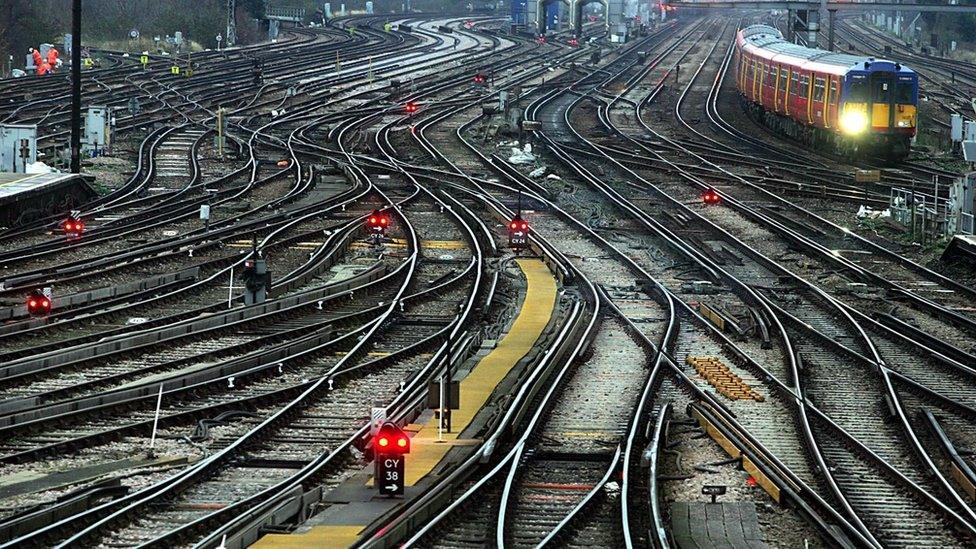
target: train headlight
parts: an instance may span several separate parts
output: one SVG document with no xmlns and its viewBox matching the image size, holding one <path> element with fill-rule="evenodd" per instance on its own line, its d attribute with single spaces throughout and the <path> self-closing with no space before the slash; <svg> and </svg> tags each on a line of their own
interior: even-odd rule
<svg viewBox="0 0 976 549">
<path fill-rule="evenodd" d="M 906 119 L 902 119 L 897 122 L 897 126 L 903 128 L 907 127 L 911 127 L 911 120 Z"/>
<path fill-rule="evenodd" d="M 857 135 L 862 133 L 867 129 L 868 123 L 866 115 L 860 111 L 845 111 L 840 118 L 840 127 L 843 132 L 849 135 Z"/>
</svg>

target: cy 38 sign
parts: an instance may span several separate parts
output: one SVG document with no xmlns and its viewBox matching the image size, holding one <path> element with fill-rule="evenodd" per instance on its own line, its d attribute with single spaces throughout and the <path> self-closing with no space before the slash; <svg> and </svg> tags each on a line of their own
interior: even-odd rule
<svg viewBox="0 0 976 549">
<path fill-rule="evenodd" d="M 377 459 L 377 474 L 375 480 L 379 489 L 379 493 L 383 495 L 394 496 L 399 496 L 404 494 L 404 482 L 405 461 L 403 456 L 390 457 L 386 456 L 379 456 Z"/>
</svg>

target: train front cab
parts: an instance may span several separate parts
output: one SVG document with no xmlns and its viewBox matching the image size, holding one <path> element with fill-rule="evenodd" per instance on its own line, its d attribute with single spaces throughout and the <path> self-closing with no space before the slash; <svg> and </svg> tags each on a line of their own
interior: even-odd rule
<svg viewBox="0 0 976 549">
<path fill-rule="evenodd" d="M 917 75 L 912 71 L 890 61 L 864 62 L 863 67 L 849 70 L 843 84 L 841 113 L 838 123 L 842 132 L 861 147 L 876 148 L 878 153 L 893 158 L 905 157 L 909 152 L 911 138 L 916 134 L 918 92 Z"/>
</svg>

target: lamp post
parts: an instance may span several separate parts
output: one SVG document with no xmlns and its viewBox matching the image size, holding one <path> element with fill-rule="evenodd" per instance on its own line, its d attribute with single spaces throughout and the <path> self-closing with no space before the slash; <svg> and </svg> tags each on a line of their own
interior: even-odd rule
<svg viewBox="0 0 976 549">
<path fill-rule="evenodd" d="M 81 11 L 81 0 L 72 0 L 72 100 L 70 145 L 71 151 L 71 172 L 78 175 L 81 170 L 81 152 L 80 148 L 81 142 Z"/>
</svg>

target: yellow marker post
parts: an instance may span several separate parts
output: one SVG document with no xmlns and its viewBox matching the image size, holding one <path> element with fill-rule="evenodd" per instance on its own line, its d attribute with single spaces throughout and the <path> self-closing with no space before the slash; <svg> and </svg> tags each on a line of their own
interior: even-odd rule
<svg viewBox="0 0 976 549">
<path fill-rule="evenodd" d="M 171 74 L 175 75 L 179 75 L 180 73 L 180 67 L 177 65 L 173 65 L 171 68 Z"/>
<path fill-rule="evenodd" d="M 149 56 L 144 54 L 140 56 L 140 61 L 142 65 L 144 70 L 148 70 Z"/>
</svg>

